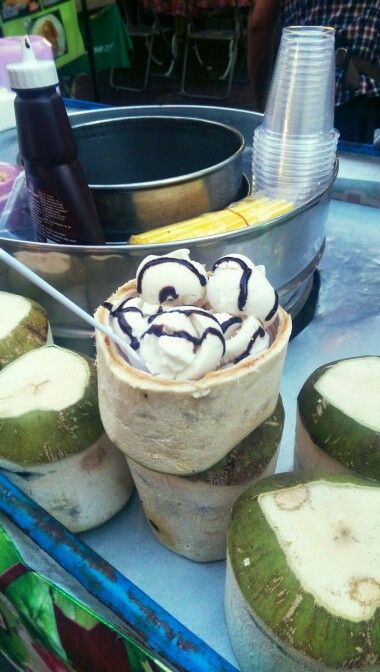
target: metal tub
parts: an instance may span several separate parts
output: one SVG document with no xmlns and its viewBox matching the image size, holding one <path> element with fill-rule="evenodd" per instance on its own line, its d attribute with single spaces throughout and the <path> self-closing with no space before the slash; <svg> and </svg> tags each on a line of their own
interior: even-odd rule
<svg viewBox="0 0 380 672">
<path fill-rule="evenodd" d="M 74 130 L 80 160 L 93 195 L 107 241 L 126 241 L 131 234 L 197 216 L 209 211 L 222 209 L 237 198 L 241 186 L 244 139 L 239 131 L 227 125 L 208 120 L 188 119 L 166 116 L 137 116 L 103 120 L 77 125 Z"/>
<path fill-rule="evenodd" d="M 180 247 L 188 247 L 193 257 L 210 267 L 215 260 L 227 252 L 236 252 L 248 255 L 258 264 L 265 264 L 269 279 L 279 292 L 281 304 L 295 316 L 309 294 L 313 273 L 323 252 L 325 241 L 325 224 L 330 196 L 330 188 L 335 179 L 334 175 L 329 186 L 305 204 L 265 225 L 260 225 L 227 234 L 162 245 L 134 246 L 123 244 L 93 247 L 46 244 L 0 238 L 0 245 L 17 257 L 90 313 L 120 285 L 133 276 L 142 258 L 149 254 L 163 254 Z M 163 106 L 158 107 L 124 108 L 109 108 L 80 113 L 72 116 L 73 126 L 90 121 L 142 115 L 202 116 L 224 122 L 238 128 L 245 138 L 246 144 L 243 160 L 243 172 L 250 174 L 252 130 L 261 122 L 261 115 L 239 110 L 231 110 L 224 108 Z M 55 337 L 62 339 L 69 346 L 84 350 L 88 349 L 90 333 L 77 318 L 10 271 L 5 270 L 0 282 L 2 288 L 32 296 L 47 308 Z"/>
</svg>

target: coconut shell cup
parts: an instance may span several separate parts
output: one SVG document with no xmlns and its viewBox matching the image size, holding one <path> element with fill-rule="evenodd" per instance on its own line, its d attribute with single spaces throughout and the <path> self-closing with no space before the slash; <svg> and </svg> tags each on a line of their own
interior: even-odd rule
<svg viewBox="0 0 380 672">
<path fill-rule="evenodd" d="M 195 381 L 182 381 L 168 380 L 134 368 L 128 364 L 116 346 L 102 332 L 96 331 L 97 358 L 99 391 L 99 406 L 103 425 L 112 442 L 130 458 L 149 469 L 167 474 L 188 475 L 204 471 L 226 456 L 233 448 L 271 415 L 276 407 L 282 370 L 291 331 L 291 317 L 280 307 L 278 317 L 270 328 L 272 343 L 268 349 L 258 356 L 247 357 L 238 364 L 212 372 Z M 120 301 L 126 294 L 135 291 L 136 285 L 133 279 L 115 292 L 108 301 L 112 303 Z M 101 305 L 96 312 L 96 317 L 103 325 L 108 325 L 109 311 Z"/>
<path fill-rule="evenodd" d="M 164 474 L 147 469 L 130 459 L 127 460 L 140 497 L 147 520 L 154 535 L 163 545 L 177 553 L 198 562 L 205 562 L 225 559 L 227 528 L 232 506 L 244 490 L 261 478 L 274 473 L 277 461 L 278 449 L 282 434 L 284 421 L 284 412 L 282 402 L 279 398 L 275 411 L 268 419 L 248 436 L 225 458 L 211 469 L 191 477 L 182 477 Z"/>
</svg>

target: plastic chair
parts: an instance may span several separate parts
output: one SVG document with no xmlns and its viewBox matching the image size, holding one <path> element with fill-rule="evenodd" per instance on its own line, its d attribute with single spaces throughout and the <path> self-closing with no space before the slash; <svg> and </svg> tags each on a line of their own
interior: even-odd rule
<svg viewBox="0 0 380 672">
<path fill-rule="evenodd" d="M 243 37 L 242 24 L 238 0 L 235 0 L 233 8 L 227 8 L 220 11 L 224 16 L 230 20 L 230 26 L 220 29 L 207 28 L 199 29 L 196 24 L 196 20 L 192 17 L 190 1 L 186 0 L 186 4 L 188 9 L 188 21 L 184 52 L 181 83 L 181 94 L 188 97 L 201 98 L 205 98 L 215 100 L 223 100 L 229 96 L 231 89 L 237 57 L 238 51 L 239 39 Z M 189 90 L 186 86 L 188 75 L 189 50 L 192 43 L 195 55 L 201 66 L 206 67 L 200 55 L 198 43 L 203 41 L 207 43 L 216 42 L 223 42 L 228 44 L 228 53 L 227 64 L 223 74 L 219 77 L 219 81 L 227 81 L 226 91 L 222 95 L 216 95 L 196 93 Z M 211 14 L 210 10 L 205 10 L 199 9 L 204 18 Z"/>
<path fill-rule="evenodd" d="M 142 92 L 147 88 L 151 71 L 152 62 L 162 66 L 162 62 L 155 58 L 153 51 L 155 39 L 161 37 L 171 58 L 171 63 L 168 70 L 172 69 L 173 56 L 171 44 L 167 36 L 172 32 L 172 28 L 162 25 L 153 4 L 151 0 L 137 1 L 137 15 L 134 21 L 130 13 L 128 0 L 122 0 L 122 3 L 126 24 L 128 34 L 133 41 L 140 39 L 144 40 L 146 49 L 146 55 L 145 68 L 141 87 L 136 87 L 118 84 L 115 83 L 114 70 L 111 70 L 110 83 L 113 88 L 123 90 L 138 92 Z"/>
</svg>

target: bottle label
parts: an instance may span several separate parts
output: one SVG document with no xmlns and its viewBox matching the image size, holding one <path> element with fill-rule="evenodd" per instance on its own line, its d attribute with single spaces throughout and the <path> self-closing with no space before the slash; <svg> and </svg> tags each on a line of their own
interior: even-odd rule
<svg viewBox="0 0 380 672">
<path fill-rule="evenodd" d="M 52 193 L 28 180 L 27 185 L 29 205 L 35 228 L 36 238 L 42 242 L 54 242 L 64 244 L 75 244 L 77 241 L 72 237 L 73 227 L 73 223 L 71 220 L 70 213 L 61 201 Z"/>
</svg>

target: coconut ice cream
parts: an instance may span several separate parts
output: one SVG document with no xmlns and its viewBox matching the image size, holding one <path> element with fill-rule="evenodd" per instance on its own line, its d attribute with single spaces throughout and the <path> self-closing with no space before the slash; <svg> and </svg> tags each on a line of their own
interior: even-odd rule
<svg viewBox="0 0 380 672">
<path fill-rule="evenodd" d="M 275 320 L 278 309 L 278 295 L 265 276 L 265 266 L 255 266 L 252 261 L 243 255 L 231 254 L 223 257 L 214 264 L 213 273 L 208 284 L 208 297 L 210 304 L 213 308 L 222 312 L 252 316 L 267 326 Z"/>
<path fill-rule="evenodd" d="M 281 372 L 291 328 L 290 317 L 279 307 L 275 291 L 267 292 L 267 281 L 262 270 L 258 271 L 260 278 L 265 280 L 266 295 L 261 302 L 252 295 L 260 291 L 260 285 L 246 281 L 240 262 L 254 275 L 257 269 L 250 260 L 239 257 L 239 281 L 233 285 L 233 297 L 226 308 L 209 289 L 214 276 L 206 271 L 201 264 L 191 261 L 188 250 L 179 250 L 168 255 L 147 257 L 139 266 L 136 278 L 117 290 L 96 312 L 97 319 L 114 330 L 139 357 L 141 368 L 131 366 L 128 359 L 128 350 L 118 346 L 100 332 L 96 332 L 99 381 L 99 403 L 103 424 L 112 441 L 132 459 L 150 469 L 180 475 L 196 473 L 210 467 L 226 455 L 273 412 L 277 401 Z M 238 300 L 243 286 L 250 315 Z M 224 258 L 215 264 L 217 269 L 224 264 Z"/>
<path fill-rule="evenodd" d="M 175 305 L 201 305 L 206 297 L 207 275 L 203 266 L 199 263 L 191 260 L 187 249 L 180 249 L 175 252 L 160 256 L 150 255 L 143 260 L 137 270 L 136 277 L 136 287 L 143 300 L 152 304 Z"/>
<path fill-rule="evenodd" d="M 95 364 L 89 358 L 50 344 L 28 352 L 6 366 L 0 373 L 0 467 L 12 481 L 72 531 L 81 531 L 101 524 L 118 512 L 127 503 L 133 487 L 129 471 L 123 456 L 106 436 L 100 419 L 97 398 L 97 378 Z"/>
</svg>

